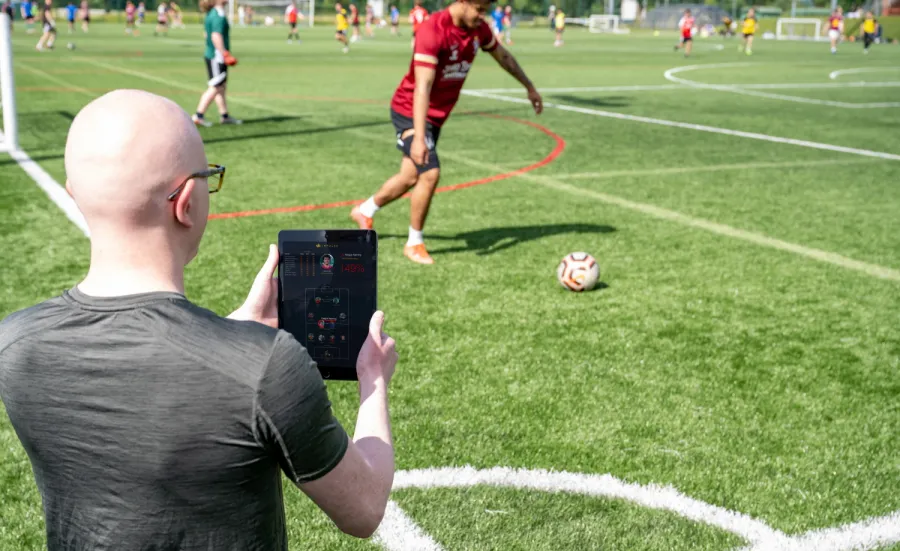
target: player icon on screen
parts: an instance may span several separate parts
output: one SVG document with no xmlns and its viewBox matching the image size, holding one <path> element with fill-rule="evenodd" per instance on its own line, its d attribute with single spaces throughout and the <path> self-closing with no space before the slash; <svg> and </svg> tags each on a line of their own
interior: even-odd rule
<svg viewBox="0 0 900 551">
<path fill-rule="evenodd" d="M 331 254 L 324 254 L 321 259 L 320 265 L 323 271 L 331 271 L 334 264 L 334 260 Z"/>
</svg>

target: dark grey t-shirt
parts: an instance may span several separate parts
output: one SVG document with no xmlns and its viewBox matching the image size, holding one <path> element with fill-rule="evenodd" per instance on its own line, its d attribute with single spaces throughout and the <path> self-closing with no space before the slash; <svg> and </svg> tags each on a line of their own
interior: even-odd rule
<svg viewBox="0 0 900 551">
<path fill-rule="evenodd" d="M 49 550 L 274 550 L 287 548 L 280 471 L 298 484 L 325 475 L 341 460 L 348 446 L 348 436 L 333 416 L 324 383 L 308 353 L 291 335 L 256 323 L 224 319 L 174 293 L 153 293 L 111 298 L 89 297 L 76 289 L 10 316 L 0 323 L 0 398 L 30 459 L 43 502 Z"/>
</svg>

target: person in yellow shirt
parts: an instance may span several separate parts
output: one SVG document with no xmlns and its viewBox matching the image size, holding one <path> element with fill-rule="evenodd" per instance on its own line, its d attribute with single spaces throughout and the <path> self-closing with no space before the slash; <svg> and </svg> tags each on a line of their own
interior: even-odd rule
<svg viewBox="0 0 900 551">
<path fill-rule="evenodd" d="M 743 39 L 742 43 L 739 47 L 739 51 L 744 51 L 748 56 L 752 54 L 752 45 L 755 32 L 757 28 L 757 20 L 754 8 L 750 8 L 742 22 L 742 29 Z"/>
<path fill-rule="evenodd" d="M 336 28 L 335 38 L 344 45 L 343 50 L 344 53 L 349 52 L 349 45 L 346 32 L 349 27 L 347 16 L 347 11 L 342 7 L 341 3 L 335 3 L 336 19 L 335 18 Z"/>
<path fill-rule="evenodd" d="M 868 54 L 870 45 L 874 42 L 878 26 L 878 22 L 874 18 L 873 12 L 868 11 L 861 26 L 862 37 L 864 45 L 864 54 Z"/>
<path fill-rule="evenodd" d="M 554 18 L 555 24 L 556 39 L 554 45 L 554 46 L 558 47 L 563 45 L 563 41 L 562 37 L 565 29 L 565 14 L 560 7 L 556 12 L 556 14 Z"/>
</svg>

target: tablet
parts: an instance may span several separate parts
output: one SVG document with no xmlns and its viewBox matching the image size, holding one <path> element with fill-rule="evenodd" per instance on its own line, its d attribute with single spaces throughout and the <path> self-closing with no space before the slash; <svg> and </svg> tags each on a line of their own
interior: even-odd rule
<svg viewBox="0 0 900 551">
<path fill-rule="evenodd" d="M 376 310 L 377 236 L 373 230 L 284 230 L 279 233 L 278 308 L 279 326 L 292 334 L 305 346 L 316 363 L 324 379 L 357 380 L 356 363 L 361 348 L 367 336 L 370 320 Z"/>
</svg>

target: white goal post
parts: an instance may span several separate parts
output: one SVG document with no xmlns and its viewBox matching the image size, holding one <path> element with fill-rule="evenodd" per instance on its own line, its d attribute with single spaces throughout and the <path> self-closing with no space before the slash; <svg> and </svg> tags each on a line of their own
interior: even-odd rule
<svg viewBox="0 0 900 551">
<path fill-rule="evenodd" d="M 776 25 L 776 39 L 781 40 L 827 40 L 827 37 L 822 35 L 822 20 L 813 18 L 778 18 Z"/>
<path fill-rule="evenodd" d="M 6 13 L 0 13 L 0 111 L 2 111 L 2 128 L 0 128 L 0 151 L 11 152 L 18 150 L 18 141 L 14 77 L 13 72 L 11 34 L 10 30 L 11 22 Z"/>
<path fill-rule="evenodd" d="M 625 34 L 630 32 L 630 29 L 625 28 L 625 29 L 619 27 L 620 17 L 616 15 L 609 15 L 601 14 L 599 15 L 591 15 L 588 20 L 588 30 L 592 33 L 606 33 Z"/>
<path fill-rule="evenodd" d="M 232 25 L 244 26 L 249 24 L 258 25 L 263 25 L 266 17 L 272 17 L 276 26 L 284 24 L 284 12 L 290 4 L 290 0 L 228 0 L 228 8 L 229 20 Z M 298 23 L 313 27 L 315 14 L 315 0 L 296 0 L 297 9 L 304 19 Z M 245 12 L 245 7 L 251 7 L 253 11 L 252 22 L 247 19 Z"/>
</svg>

